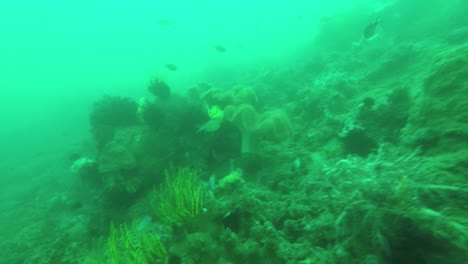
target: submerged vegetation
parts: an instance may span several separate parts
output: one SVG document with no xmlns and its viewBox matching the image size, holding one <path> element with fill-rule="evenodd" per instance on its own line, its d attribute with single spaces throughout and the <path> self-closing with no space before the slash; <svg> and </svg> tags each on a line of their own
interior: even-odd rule
<svg viewBox="0 0 468 264">
<path fill-rule="evenodd" d="M 170 168 L 165 171 L 165 181 L 160 191 L 155 190 L 149 195 L 158 196 L 159 199 L 153 198 L 151 204 L 155 211 L 159 219 L 167 224 L 181 224 L 191 220 L 202 213 L 206 194 L 205 185 L 200 179 L 197 173 L 186 168 Z"/>
<path fill-rule="evenodd" d="M 107 243 L 107 255 L 110 263 L 126 263 L 130 264 L 145 263 L 166 263 L 167 253 L 158 234 L 153 233 L 145 227 L 140 227 L 134 222 L 130 228 L 124 224 L 117 228 L 113 225 L 111 225 L 110 234 Z"/>
<path fill-rule="evenodd" d="M 18 223 L 24 227 L 16 233 L 13 239 L 0 244 L 6 256 L 0 263 L 107 263 L 111 264 L 178 263 L 261 263 L 413 264 L 434 263 L 455 264 L 468 263 L 468 43 L 449 42 L 444 34 L 414 40 L 421 28 L 407 19 L 408 27 L 399 35 L 392 28 L 382 37 L 381 28 L 390 27 L 384 18 L 371 21 L 372 28 L 361 27 L 367 34 L 358 45 L 353 45 L 345 21 L 355 21 L 355 9 L 337 19 L 322 22 L 318 36 L 311 44 L 318 48 L 304 54 L 308 59 L 304 63 L 259 74 L 254 78 L 237 78 L 234 85 L 200 83 L 182 91 L 160 76 L 151 77 L 146 88 L 149 96 L 138 101 L 132 98 L 109 96 L 99 99 L 89 112 L 96 153 L 77 157 L 71 166 L 73 180 L 52 198 L 46 195 L 47 187 L 23 198 L 22 206 L 37 209 L 17 214 L 28 215 L 27 221 L 18 216 Z M 230 54 L 224 46 L 214 45 L 215 52 Z M 169 27 L 173 24 L 161 19 L 159 24 Z"/>
</svg>

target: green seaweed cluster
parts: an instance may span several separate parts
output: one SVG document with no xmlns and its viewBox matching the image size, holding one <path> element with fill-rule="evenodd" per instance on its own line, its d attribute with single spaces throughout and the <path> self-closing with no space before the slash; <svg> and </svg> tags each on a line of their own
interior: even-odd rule
<svg viewBox="0 0 468 264">
<path fill-rule="evenodd" d="M 165 181 L 162 185 L 159 193 L 155 190 L 153 190 L 151 204 L 160 220 L 166 223 L 172 223 L 183 224 L 197 217 L 203 212 L 206 192 L 205 185 L 199 177 L 198 173 L 193 170 L 186 168 L 177 168 L 171 167 L 165 171 Z"/>
<path fill-rule="evenodd" d="M 162 242 L 159 234 L 152 232 L 147 228 L 141 227 L 134 221 L 130 227 L 125 224 L 123 224 L 117 227 L 111 223 L 110 234 L 107 241 L 107 248 L 106 255 L 109 263 L 141 264 L 144 263 L 167 263 L 167 252 Z"/>
</svg>

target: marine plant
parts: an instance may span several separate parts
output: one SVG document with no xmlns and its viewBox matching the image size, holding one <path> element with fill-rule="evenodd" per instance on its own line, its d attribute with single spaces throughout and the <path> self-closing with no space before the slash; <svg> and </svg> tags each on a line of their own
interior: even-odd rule
<svg viewBox="0 0 468 264">
<path fill-rule="evenodd" d="M 133 222 L 130 227 L 125 224 L 123 224 L 118 227 L 112 224 L 110 230 L 110 234 L 107 243 L 107 249 L 106 253 L 109 263 L 126 263 L 130 264 L 153 263 L 167 263 L 167 252 L 163 244 L 159 235 L 148 228 L 142 227 L 136 222 Z"/>
<path fill-rule="evenodd" d="M 200 215 L 202 213 L 204 206 L 206 192 L 205 185 L 201 180 L 198 173 L 188 168 L 177 168 L 171 167 L 165 170 L 165 181 L 162 185 L 159 193 L 155 190 L 153 190 L 153 198 L 151 198 L 151 205 L 154 209 L 158 217 L 164 222 L 169 224 L 171 223 L 182 224 L 186 223 Z"/>
</svg>

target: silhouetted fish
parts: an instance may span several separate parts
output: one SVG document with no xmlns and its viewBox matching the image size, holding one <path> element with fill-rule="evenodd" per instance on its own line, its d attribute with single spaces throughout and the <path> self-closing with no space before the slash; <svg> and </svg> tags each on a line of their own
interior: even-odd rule
<svg viewBox="0 0 468 264">
<path fill-rule="evenodd" d="M 178 69 L 178 67 L 174 64 L 166 64 L 165 67 L 170 70 L 173 71 L 177 71 Z"/>
<path fill-rule="evenodd" d="M 157 21 L 158 24 L 164 26 L 170 26 L 172 25 L 170 21 L 166 19 L 161 19 Z"/>
<path fill-rule="evenodd" d="M 80 209 L 84 206 L 83 205 L 81 202 L 75 201 L 70 204 L 70 209 L 74 210 L 79 209 Z"/>
<path fill-rule="evenodd" d="M 221 53 L 225 53 L 227 51 L 225 47 L 221 45 L 217 44 L 212 46 L 214 47 L 213 48 L 217 51 Z"/>
<path fill-rule="evenodd" d="M 365 39 L 369 39 L 376 35 L 376 31 L 377 25 L 383 20 L 379 19 L 366 26 L 363 32 L 363 36 Z"/>
<path fill-rule="evenodd" d="M 75 161 L 82 157 L 82 154 L 80 153 L 71 153 L 69 154 L 68 155 L 68 160 L 73 162 L 74 161 Z"/>
</svg>

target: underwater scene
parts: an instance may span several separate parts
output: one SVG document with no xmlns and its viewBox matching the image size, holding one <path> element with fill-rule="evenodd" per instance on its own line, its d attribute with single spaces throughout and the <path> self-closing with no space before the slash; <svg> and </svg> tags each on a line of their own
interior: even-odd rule
<svg viewBox="0 0 468 264">
<path fill-rule="evenodd" d="M 0 171 L 0 264 L 325 264 L 468 264 L 468 0 L 362 0 L 218 1 L 208 0 L 164 1 L 90 1 L 25 0 L 0 2 L 0 86 L 1 90 Z"/>
</svg>

